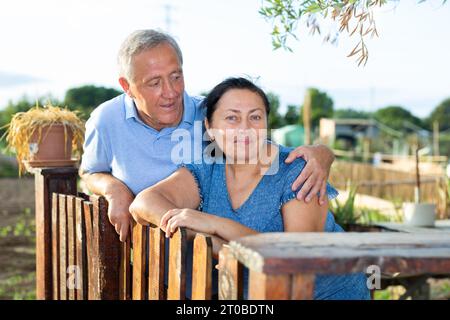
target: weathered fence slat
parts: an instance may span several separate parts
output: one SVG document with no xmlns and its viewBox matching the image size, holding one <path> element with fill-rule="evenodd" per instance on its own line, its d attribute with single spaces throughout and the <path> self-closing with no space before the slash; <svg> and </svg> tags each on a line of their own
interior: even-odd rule
<svg viewBox="0 0 450 320">
<path fill-rule="evenodd" d="M 51 228 L 52 246 L 52 278 L 53 296 L 53 300 L 59 300 L 60 298 L 60 263 L 59 258 L 60 260 L 59 245 L 59 198 L 57 193 L 53 193 L 52 198 L 52 212 L 51 216 L 52 220 Z"/>
<path fill-rule="evenodd" d="M 192 300 L 210 300 L 212 291 L 212 245 L 211 238 L 202 234 L 196 234 L 194 241 L 193 248 L 193 258 L 192 281 Z"/>
<path fill-rule="evenodd" d="M 95 276 L 98 268 L 95 260 L 97 255 L 95 252 L 95 246 L 93 226 L 93 205 L 91 202 L 85 201 L 83 205 L 84 209 L 84 213 L 86 233 L 86 238 L 87 258 L 87 265 L 88 277 L 87 277 L 89 285 L 87 294 L 90 301 L 96 299 L 96 286 L 97 279 Z"/>
<path fill-rule="evenodd" d="M 120 287 L 119 300 L 131 300 L 131 289 L 132 285 L 131 270 L 131 241 L 129 237 L 126 241 L 121 244 L 120 270 L 119 273 Z"/>
<path fill-rule="evenodd" d="M 228 245 L 223 245 L 223 246 L 219 253 L 219 300 L 234 300 L 243 299 L 243 265 L 231 254 L 230 249 Z"/>
<path fill-rule="evenodd" d="M 183 228 L 179 228 L 172 236 L 170 240 L 169 251 L 168 289 L 167 298 L 169 300 L 184 300 L 185 298 L 186 285 L 185 280 L 185 261 L 187 248 L 186 243 L 186 230 Z"/>
<path fill-rule="evenodd" d="M 94 238 L 96 242 L 98 261 L 98 298 L 102 300 L 110 300 L 119 299 L 119 287 L 120 259 L 120 247 L 121 247 L 118 235 L 115 231 L 114 227 L 110 222 L 108 216 L 108 204 L 105 198 L 101 196 L 91 196 L 91 201 L 94 205 L 94 220 L 97 224 L 94 230 Z"/>
<path fill-rule="evenodd" d="M 142 225 L 136 222 L 133 227 L 133 281 L 132 296 L 133 300 L 145 300 L 145 289 L 146 285 L 145 272 L 145 265 L 146 253 L 145 249 L 146 239 L 146 228 Z"/>
<path fill-rule="evenodd" d="M 93 245 L 92 250 L 94 277 L 94 282 L 89 285 L 94 286 L 94 300 L 100 300 L 100 280 L 99 276 L 100 272 L 100 264 L 99 241 L 99 232 L 100 234 L 99 225 L 99 209 L 97 201 L 93 198 L 91 201 L 93 205 L 92 219 Z"/>
<path fill-rule="evenodd" d="M 78 197 L 75 204 L 76 208 L 75 214 L 76 232 L 76 261 L 78 276 L 77 280 L 79 286 L 77 289 L 77 294 L 76 296 L 77 300 L 83 300 L 87 299 L 87 264 L 86 253 L 87 255 L 86 240 L 84 214 L 84 200 Z"/>
<path fill-rule="evenodd" d="M 68 299 L 71 300 L 76 300 L 76 291 L 77 281 L 78 276 L 76 268 L 76 263 L 75 236 L 75 213 L 74 215 L 75 207 L 75 197 L 71 195 L 67 195 L 66 199 L 67 213 L 67 245 L 68 265 L 66 271 L 68 294 L 69 294 Z"/>
<path fill-rule="evenodd" d="M 164 233 L 158 226 L 151 225 L 149 228 L 149 239 L 148 243 L 149 247 L 149 266 L 148 289 L 148 296 L 149 300 L 164 300 L 166 296 L 165 291 L 164 281 L 165 263 L 165 240 Z"/>
<path fill-rule="evenodd" d="M 67 263 L 68 265 L 67 256 L 67 212 L 66 195 L 59 194 L 59 231 L 60 257 L 60 300 L 68 300 L 67 279 Z"/>
</svg>

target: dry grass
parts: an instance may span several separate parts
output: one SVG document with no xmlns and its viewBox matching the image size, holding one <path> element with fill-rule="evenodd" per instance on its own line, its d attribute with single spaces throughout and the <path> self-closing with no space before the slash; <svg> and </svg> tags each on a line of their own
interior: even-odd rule
<svg viewBox="0 0 450 320">
<path fill-rule="evenodd" d="M 14 115 L 10 123 L 6 126 L 7 130 L 5 134 L 8 148 L 15 153 L 19 164 L 19 172 L 23 174 L 24 170 L 23 160 L 30 159 L 30 151 L 29 142 L 36 131 L 38 137 L 37 142 L 41 141 L 42 137 L 42 131 L 44 127 L 60 124 L 64 125 L 65 139 L 67 139 L 67 133 L 70 129 L 73 135 L 72 144 L 74 152 L 81 152 L 84 138 L 84 124 L 77 115 L 76 112 L 71 111 L 66 108 L 62 108 L 49 104 L 42 107 L 37 105 L 26 112 L 19 112 Z"/>
</svg>

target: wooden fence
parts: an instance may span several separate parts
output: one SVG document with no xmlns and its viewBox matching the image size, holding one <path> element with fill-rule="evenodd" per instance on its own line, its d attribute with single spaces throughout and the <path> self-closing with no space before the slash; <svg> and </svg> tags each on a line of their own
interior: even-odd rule
<svg viewBox="0 0 450 320">
<path fill-rule="evenodd" d="M 77 170 L 73 168 L 46 168 L 35 169 L 36 195 L 36 273 L 37 299 L 79 300 L 92 299 L 142 300 L 175 299 L 186 299 L 186 256 L 193 254 L 192 299 L 212 299 L 212 245 L 210 237 L 200 234 L 195 235 L 192 252 L 188 252 L 188 242 L 185 229 L 181 228 L 172 237 L 167 248 L 163 232 L 155 225 L 145 226 L 135 223 L 130 241 L 121 243 L 107 216 L 108 203 L 103 197 L 89 196 L 76 193 Z M 218 299 L 243 299 L 243 265 L 250 269 L 249 299 L 311 299 L 313 294 L 315 274 L 365 271 L 362 267 L 372 262 L 376 262 L 392 271 L 397 267 L 400 271 L 415 275 L 426 273 L 447 273 L 450 268 L 450 249 L 447 235 L 405 235 L 397 244 L 403 249 L 408 241 L 414 242 L 411 249 L 418 248 L 419 251 L 407 250 L 397 250 L 395 237 L 385 236 L 383 242 L 377 241 L 375 235 L 361 234 L 358 241 L 352 240 L 354 236 L 343 234 L 335 236 L 323 233 L 314 235 L 286 233 L 272 233 L 238 239 L 222 249 L 219 254 L 219 268 Z M 367 239 L 373 239 L 377 251 L 371 250 Z M 365 259 L 358 262 L 364 252 L 369 253 Z M 333 251 L 332 244 L 341 249 Z M 166 269 L 168 281 L 164 282 Z M 168 249 L 168 261 L 164 258 Z"/>
<path fill-rule="evenodd" d="M 48 286 L 51 290 L 50 294 L 52 299 L 69 300 L 98 299 L 118 299 L 120 294 L 119 282 L 117 278 L 120 268 L 119 259 L 122 253 L 120 244 L 117 240 L 113 226 L 109 223 L 107 215 L 107 202 L 103 197 L 89 196 L 82 194 L 76 196 L 57 193 L 52 193 L 51 224 L 51 271 L 51 282 Z"/>
<path fill-rule="evenodd" d="M 165 248 L 164 233 L 156 226 L 144 226 L 135 222 L 132 239 L 122 244 L 107 217 L 107 202 L 103 197 L 80 195 L 76 196 L 53 193 L 51 225 L 52 235 L 52 298 L 64 300 L 102 299 L 141 300 L 161 300 L 165 299 L 178 300 L 185 298 L 186 281 L 185 277 L 187 246 L 186 231 L 182 228 L 169 240 L 170 248 Z M 211 299 L 211 267 L 212 255 L 210 238 L 198 233 L 194 240 L 193 254 L 194 262 L 192 284 L 192 299 Z M 165 264 L 165 249 L 169 250 L 168 280 L 167 296 L 164 282 Z"/>
<path fill-rule="evenodd" d="M 358 187 L 356 192 L 388 200 L 405 202 L 410 201 L 414 201 L 415 173 L 411 173 L 383 168 L 380 168 L 369 164 L 343 161 L 335 161 L 332 167 L 330 175 L 330 181 L 335 187 L 344 189 L 350 183 Z M 440 218 L 444 218 L 448 216 L 449 206 L 448 208 L 447 178 L 444 176 L 425 176 L 421 175 L 421 202 L 437 203 L 437 208 Z"/>
<path fill-rule="evenodd" d="M 37 273 L 37 298 L 62 300 L 105 299 L 139 300 L 148 299 L 184 299 L 186 291 L 186 256 L 188 252 L 185 228 L 179 229 L 168 242 L 170 248 L 166 248 L 164 232 L 156 225 L 144 226 L 135 222 L 131 240 L 121 243 L 107 216 L 108 204 L 104 197 L 76 194 L 77 170 L 69 168 L 35 170 L 36 183 Z M 193 241 L 193 260 L 192 299 L 211 299 L 212 281 L 212 245 L 210 237 L 198 233 Z M 165 253 L 168 249 L 168 285 L 164 283 L 165 269 Z"/>
</svg>

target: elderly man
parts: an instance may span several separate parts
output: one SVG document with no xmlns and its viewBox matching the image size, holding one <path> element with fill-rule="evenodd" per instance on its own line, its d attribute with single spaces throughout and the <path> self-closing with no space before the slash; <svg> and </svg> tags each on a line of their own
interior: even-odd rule
<svg viewBox="0 0 450 320">
<path fill-rule="evenodd" d="M 181 50 L 175 40 L 166 34 L 152 30 L 143 30 L 132 33 L 122 44 L 118 57 L 120 72 L 119 82 L 125 93 L 102 104 L 94 110 L 86 124 L 86 136 L 80 174 L 90 191 L 105 196 L 109 203 L 108 212 L 109 218 L 121 240 L 125 241 L 129 233 L 132 217 L 128 209 L 136 194 L 170 175 L 177 169 L 177 164 L 171 158 L 172 150 L 177 143 L 171 137 L 176 129 L 185 129 L 194 137 L 195 122 L 203 121 L 204 115 L 200 107 L 202 99 L 186 94 L 182 67 L 183 63 Z M 311 197 L 320 191 L 320 202 L 325 200 L 326 180 L 335 155 L 326 146 L 303 146 L 292 151 L 286 162 L 291 162 L 297 157 L 304 157 L 308 164 L 294 183 L 293 188 L 305 183 L 298 196 L 300 200 L 310 201 Z"/>
</svg>

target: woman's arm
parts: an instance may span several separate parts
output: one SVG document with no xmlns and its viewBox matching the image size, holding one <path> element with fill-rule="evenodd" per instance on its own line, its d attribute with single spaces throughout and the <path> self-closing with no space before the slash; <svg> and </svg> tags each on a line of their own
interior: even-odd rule
<svg viewBox="0 0 450 320">
<path fill-rule="evenodd" d="M 166 231 L 166 237 L 170 237 L 177 229 L 179 227 L 185 227 L 197 232 L 206 233 L 220 238 L 224 240 L 229 241 L 245 236 L 250 235 L 257 234 L 258 232 L 239 223 L 230 219 L 225 218 L 191 209 L 174 209 L 169 211 L 161 218 L 161 228 Z"/>
<path fill-rule="evenodd" d="M 185 168 L 181 168 L 170 176 L 155 185 L 144 190 L 136 196 L 129 209 L 134 219 L 140 224 L 147 225 L 149 222 L 160 227 L 165 231 L 165 224 L 163 228 L 161 223 L 161 219 L 166 212 L 178 208 L 198 208 L 200 201 L 200 197 L 197 184 L 191 173 Z M 214 257 L 218 257 L 218 253 L 223 245 L 226 241 L 216 236 L 210 235 L 212 240 L 212 249 Z M 195 233 L 188 229 L 187 232 L 188 239 L 193 239 Z"/>
<path fill-rule="evenodd" d="M 297 199 L 293 199 L 282 206 L 282 213 L 285 232 L 323 232 L 328 212 L 328 203 L 321 205 L 316 201 L 312 201 L 308 203 Z"/>
<path fill-rule="evenodd" d="M 134 219 L 139 223 L 146 225 L 150 222 L 160 227 L 160 221 L 163 215 L 168 211 L 175 208 L 186 208 L 197 209 L 200 203 L 200 197 L 197 184 L 194 178 L 188 169 L 184 168 L 180 168 L 170 176 L 156 184 L 140 192 L 131 204 L 129 209 Z"/>
</svg>

